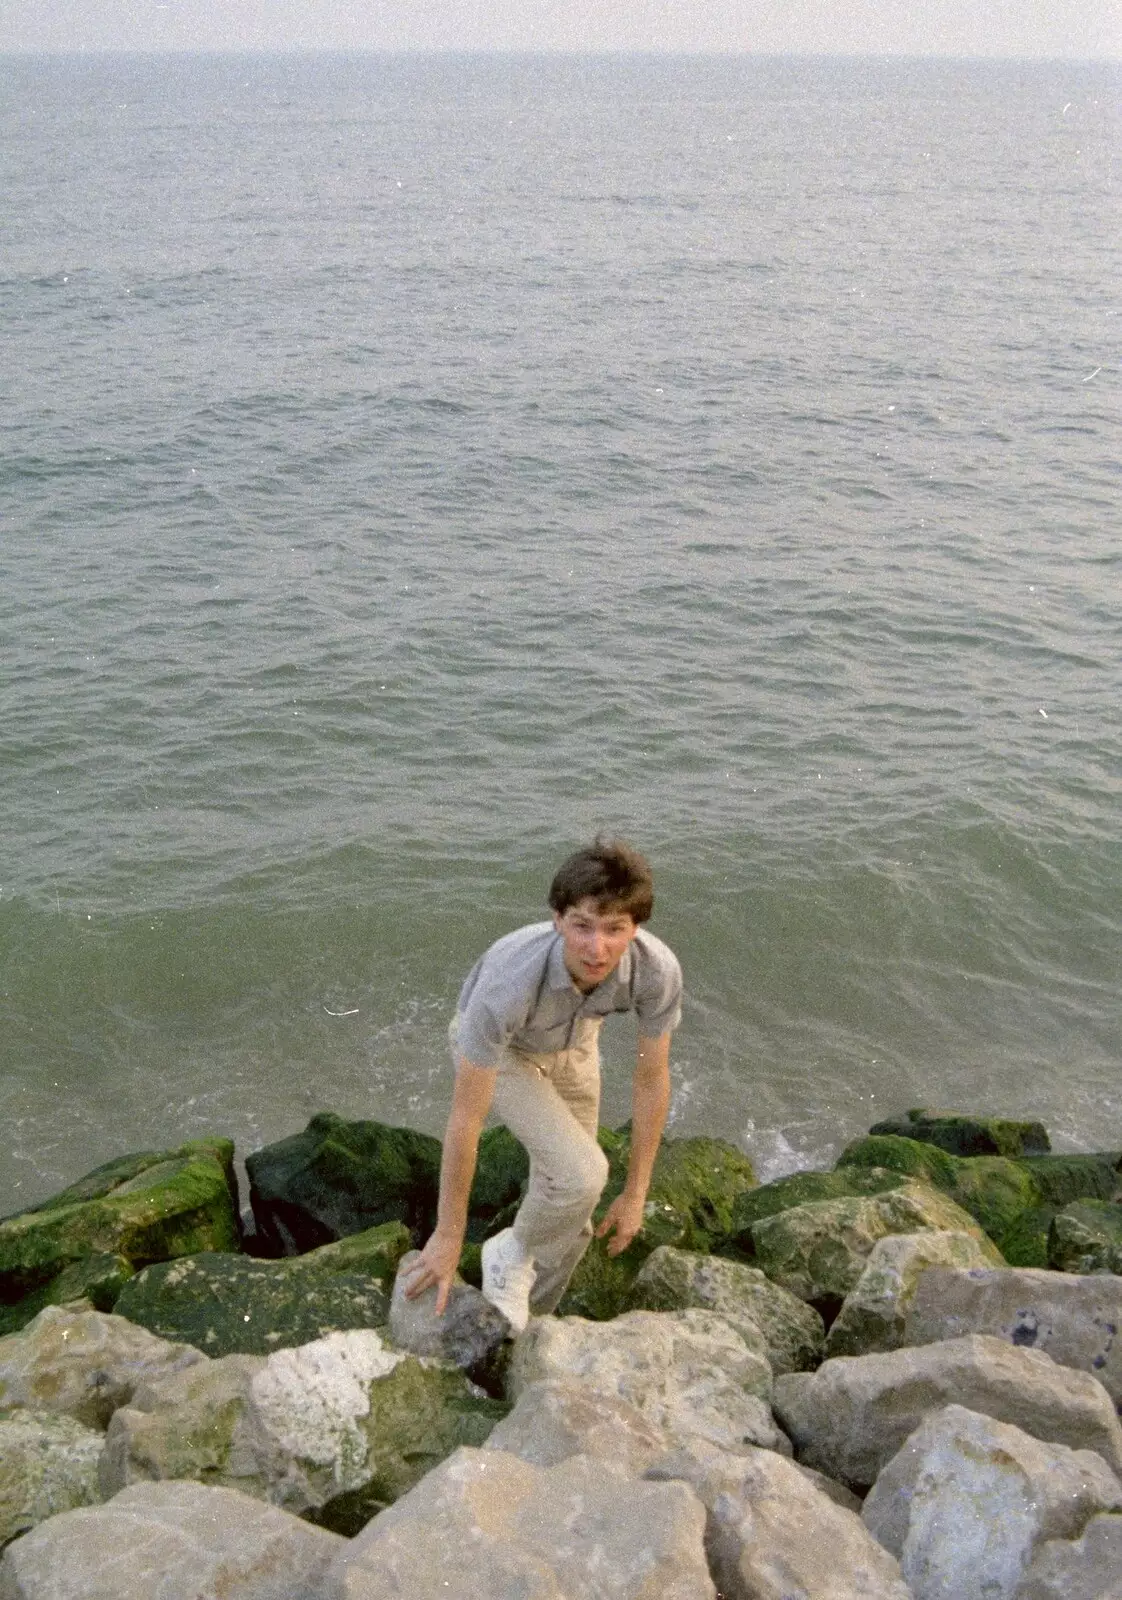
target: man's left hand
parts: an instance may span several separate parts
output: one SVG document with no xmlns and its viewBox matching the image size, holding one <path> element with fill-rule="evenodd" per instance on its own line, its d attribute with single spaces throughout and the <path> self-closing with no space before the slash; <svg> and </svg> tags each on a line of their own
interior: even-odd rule
<svg viewBox="0 0 1122 1600">
<path fill-rule="evenodd" d="M 645 1197 L 635 1197 L 623 1192 L 612 1202 L 594 1233 L 597 1238 L 607 1238 L 613 1234 L 607 1246 L 609 1256 L 615 1257 L 624 1251 L 641 1229 L 644 1218 Z"/>
</svg>

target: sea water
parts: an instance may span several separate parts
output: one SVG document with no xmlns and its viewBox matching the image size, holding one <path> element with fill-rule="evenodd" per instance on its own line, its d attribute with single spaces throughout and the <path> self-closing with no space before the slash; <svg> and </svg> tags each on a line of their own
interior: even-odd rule
<svg viewBox="0 0 1122 1600">
<path fill-rule="evenodd" d="M 1060 1148 L 1122 1148 L 1120 710 L 1118 67 L 1069 63 L 306 55 L 0 59 L 0 823 L 0 1211 L 18 1210 L 113 1155 L 222 1132 L 245 1152 L 295 1130 L 320 1108 L 440 1131 L 450 1085 L 444 1030 L 463 975 L 488 941 L 544 912 L 557 861 L 600 828 L 624 834 L 654 862 L 657 931 L 682 957 L 688 1000 L 675 1048 L 671 1131 L 721 1134 L 751 1154 L 762 1176 L 829 1159 L 874 1120 L 916 1104 L 1042 1117 Z M 605 1120 L 627 1116 L 631 1036 L 606 1030 Z"/>
</svg>

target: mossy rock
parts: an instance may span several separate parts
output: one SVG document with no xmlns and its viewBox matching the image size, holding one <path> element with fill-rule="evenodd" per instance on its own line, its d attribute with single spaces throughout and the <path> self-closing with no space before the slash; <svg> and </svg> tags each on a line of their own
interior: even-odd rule
<svg viewBox="0 0 1122 1600">
<path fill-rule="evenodd" d="M 888 1119 L 874 1125 L 869 1131 L 872 1136 L 892 1135 L 930 1144 L 957 1157 L 994 1156 L 1015 1157 L 1048 1152 L 1051 1147 L 1047 1131 L 1041 1122 L 978 1117 L 912 1108 L 903 1117 Z"/>
<path fill-rule="evenodd" d="M 240 1231 L 232 1171 L 233 1143 L 212 1140 L 192 1142 L 153 1161 L 144 1156 L 139 1171 L 128 1158 L 107 1165 L 39 1207 L 0 1222 L 0 1304 L 12 1308 L 34 1296 L 37 1302 L 26 1318 L 17 1310 L 8 1314 L 8 1327 L 20 1326 L 60 1293 L 67 1299 L 87 1296 L 100 1280 L 106 1297 L 114 1274 L 121 1278 L 152 1263 L 203 1251 L 238 1251 Z M 78 1269 L 57 1290 L 51 1286 L 69 1269 Z M 114 1267 L 105 1258 L 122 1258 L 126 1268 Z M 81 1266 L 95 1257 L 103 1258 L 87 1269 Z"/>
<path fill-rule="evenodd" d="M 1045 1204 L 1061 1209 L 1076 1200 L 1087 1199 L 1111 1201 L 1122 1188 L 1122 1154 L 1116 1151 L 1090 1154 L 1053 1154 L 1023 1158 L 1018 1164 L 1031 1174 Z"/>
<path fill-rule="evenodd" d="M 388 1295 L 391 1291 L 399 1264 L 412 1247 L 412 1239 L 408 1228 L 401 1222 L 389 1222 L 363 1231 L 278 1263 L 292 1281 L 311 1281 L 328 1275 L 355 1274 L 374 1279 Z"/>
<path fill-rule="evenodd" d="M 606 1243 L 594 1239 L 576 1271 L 559 1308 L 560 1315 L 578 1315 L 604 1321 L 619 1314 L 636 1274 L 653 1250 L 665 1244 L 683 1250 L 706 1252 L 729 1232 L 737 1197 L 757 1183 L 749 1158 L 734 1146 L 722 1140 L 702 1137 L 663 1140 L 657 1157 L 646 1202 L 642 1231 L 627 1249 L 617 1256 L 608 1255 Z M 617 1130 L 600 1129 L 599 1140 L 609 1159 L 609 1177 L 593 1222 L 597 1223 L 625 1185 L 630 1148 L 630 1125 Z"/>
<path fill-rule="evenodd" d="M 1078 1274 L 1101 1273 L 1122 1274 L 1122 1205 L 1096 1200 L 1083 1200 L 1072 1203 L 1054 1217 L 1048 1236 L 1048 1265 L 1054 1270 Z"/>
<path fill-rule="evenodd" d="M 262 1252 L 280 1255 L 303 1252 L 388 1222 L 404 1222 L 416 1243 L 426 1240 L 435 1220 L 441 1152 L 440 1140 L 424 1134 L 371 1121 L 348 1121 L 328 1111 L 314 1116 L 303 1131 L 248 1155 L 245 1162 L 250 1179 L 250 1198 Z"/>
<path fill-rule="evenodd" d="M 134 1268 L 123 1256 L 99 1253 L 88 1257 L 66 1268 L 55 1278 L 13 1305 L 0 1307 L 0 1336 L 20 1330 L 33 1320 L 45 1306 L 84 1303 L 96 1311 L 111 1312 L 123 1286 L 134 1274 Z"/>
<path fill-rule="evenodd" d="M 901 1187 L 907 1180 L 902 1172 L 885 1169 L 872 1169 L 855 1165 L 828 1172 L 814 1171 L 798 1171 L 741 1194 L 734 1201 L 729 1232 L 716 1246 L 717 1253 L 730 1255 L 735 1259 L 751 1260 L 754 1250 L 751 1230 L 757 1222 L 799 1205 L 825 1200 L 880 1193 Z"/>
<path fill-rule="evenodd" d="M 766 1217 L 752 1226 L 755 1261 L 767 1277 L 816 1309 L 828 1325 L 835 1319 L 847 1295 L 855 1288 L 877 1241 L 888 1236 L 931 1231 L 963 1232 L 980 1241 L 984 1236 L 976 1221 L 943 1192 L 926 1183 L 911 1181 L 900 1187 L 865 1196 L 846 1196 L 806 1203 Z"/>
<path fill-rule="evenodd" d="M 956 1157 L 931 1144 L 894 1135 L 867 1136 L 848 1145 L 839 1159 L 837 1168 L 868 1167 L 890 1168 L 928 1183 L 946 1192 L 981 1225 L 993 1242 L 998 1243 L 1022 1212 L 1042 1203 L 1041 1191 L 1026 1163 L 999 1156 Z"/>
<path fill-rule="evenodd" d="M 346 1272 L 291 1272 L 286 1261 L 273 1262 L 221 1254 L 202 1254 L 148 1267 L 126 1284 L 117 1301 L 115 1312 L 164 1339 L 193 1346 L 211 1358 L 239 1354 L 262 1355 L 308 1343 L 334 1331 L 385 1326 L 390 1298 L 374 1277 Z"/>
<path fill-rule="evenodd" d="M 1007 1264 L 1012 1267 L 1046 1269 L 1048 1265 L 1048 1241 L 1051 1224 L 1057 1213 L 1054 1205 L 1029 1207 L 1019 1214 L 997 1242 Z"/>
</svg>

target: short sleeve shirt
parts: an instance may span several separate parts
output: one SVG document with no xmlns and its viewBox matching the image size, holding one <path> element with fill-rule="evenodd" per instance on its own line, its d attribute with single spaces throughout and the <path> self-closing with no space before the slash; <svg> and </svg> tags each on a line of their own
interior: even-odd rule
<svg viewBox="0 0 1122 1600">
<path fill-rule="evenodd" d="M 667 944 L 640 928 L 613 972 L 586 995 L 576 988 L 564 962 L 563 941 L 550 921 L 518 929 L 493 944 L 468 974 L 459 996 L 457 1054 L 480 1067 L 498 1067 L 507 1048 L 532 1053 L 553 1053 L 570 1047 L 578 1020 L 634 1012 L 642 1035 L 653 1038 L 673 1030 L 680 1022 L 682 982 L 679 963 Z"/>
</svg>

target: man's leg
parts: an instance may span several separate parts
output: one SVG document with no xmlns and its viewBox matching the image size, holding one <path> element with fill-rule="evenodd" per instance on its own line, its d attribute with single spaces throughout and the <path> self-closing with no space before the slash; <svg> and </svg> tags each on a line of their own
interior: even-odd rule
<svg viewBox="0 0 1122 1600">
<path fill-rule="evenodd" d="M 540 1315 L 555 1309 L 592 1236 L 591 1217 L 607 1179 L 608 1163 L 597 1142 L 600 1080 L 597 1021 L 582 1022 L 571 1050 L 541 1057 L 511 1053 L 510 1065 L 499 1072 L 494 1101 L 495 1112 L 530 1154 L 529 1188 L 510 1230 L 522 1251 L 534 1259 L 536 1275 L 530 1302 L 532 1311 Z"/>
</svg>

